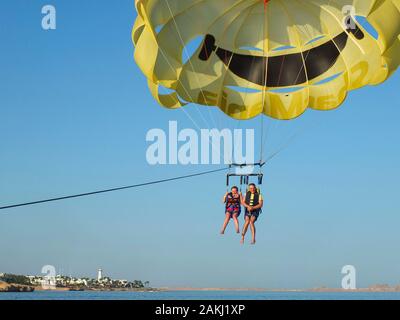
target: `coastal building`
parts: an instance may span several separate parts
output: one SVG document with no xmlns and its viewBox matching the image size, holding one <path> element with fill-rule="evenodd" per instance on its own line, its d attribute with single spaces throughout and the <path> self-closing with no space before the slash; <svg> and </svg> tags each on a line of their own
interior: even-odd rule
<svg viewBox="0 0 400 320">
<path fill-rule="evenodd" d="M 55 287 L 64 288 L 96 289 L 107 288 L 105 289 L 138 288 L 143 288 L 144 284 L 140 281 L 136 280 L 132 282 L 124 279 L 113 279 L 109 277 L 103 275 L 102 269 L 98 269 L 97 279 L 93 279 L 85 277 L 76 277 L 60 275 L 60 274 L 55 276 L 51 278 L 41 275 L 37 276 L 27 275 L 29 276 L 20 276 L 25 278 L 32 286 L 41 286 L 45 289 L 50 289 Z"/>
<path fill-rule="evenodd" d="M 100 282 L 103 277 L 102 271 L 101 267 L 100 269 L 98 269 L 97 281 L 99 281 Z"/>
<path fill-rule="evenodd" d="M 27 277 L 29 280 L 30 284 L 35 285 L 41 285 L 43 280 L 42 277 L 36 276 L 27 276 Z"/>
<path fill-rule="evenodd" d="M 62 275 L 57 275 L 56 277 L 56 281 L 57 285 L 63 286 L 67 285 L 67 277 L 66 277 Z"/>
</svg>

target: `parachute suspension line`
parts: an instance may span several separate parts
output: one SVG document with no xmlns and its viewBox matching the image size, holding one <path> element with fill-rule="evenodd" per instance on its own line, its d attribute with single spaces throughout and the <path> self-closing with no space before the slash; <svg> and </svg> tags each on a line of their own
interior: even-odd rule
<svg viewBox="0 0 400 320">
<path fill-rule="evenodd" d="M 273 153 L 268 157 L 266 159 L 263 163 L 265 165 L 269 163 L 269 162 L 283 151 L 289 146 L 290 146 L 293 141 L 304 132 L 298 132 L 289 137 L 289 138 L 286 142 L 282 143 L 280 147 Z M 305 131 L 305 127 L 304 130 L 302 131 Z"/>
<path fill-rule="evenodd" d="M 185 115 L 194 125 L 199 131 L 201 131 L 201 127 L 200 126 L 193 118 L 188 111 L 181 107 L 181 108 L 178 109 L 181 110 Z M 167 63 L 170 68 L 174 71 L 174 67 L 171 64 L 166 53 L 164 51 L 160 45 L 159 49 L 161 53 L 161 54 Z M 185 92 L 190 98 L 193 102 L 194 100 L 193 98 L 186 88 L 181 80 L 178 78 L 177 80 L 180 84 Z M 200 115 L 205 124 L 207 125 L 207 121 L 202 114 L 197 106 L 196 107 L 197 111 Z M 217 151 L 215 147 L 213 140 L 212 142 L 212 147 L 214 151 Z"/>
<path fill-rule="evenodd" d="M 261 129 L 260 142 L 260 163 L 264 162 L 263 161 L 264 145 L 264 138 L 263 140 L 264 132 L 264 111 L 266 99 L 266 92 L 268 69 L 267 71 L 268 65 L 268 58 L 266 54 L 265 46 L 266 36 L 265 31 L 266 27 L 267 11 L 267 4 L 269 0 L 264 0 L 264 15 L 262 27 L 263 29 L 262 33 L 263 41 L 262 39 L 263 51 L 263 56 L 265 60 L 266 58 L 265 69 L 263 70 L 264 84 L 264 85 L 262 89 L 262 112 L 260 116 L 261 118 L 260 131 Z M 262 172 L 262 166 L 260 166 L 260 175 Z"/>
<path fill-rule="evenodd" d="M 188 111 L 187 111 L 183 108 L 179 108 L 189 119 L 195 126 L 199 131 L 201 129 L 197 122 L 191 117 Z M 169 60 L 163 49 L 160 46 L 159 48 L 161 53 L 163 57 L 167 63 L 170 68 L 174 71 L 174 69 Z M 178 81 L 181 85 L 186 94 L 193 100 L 194 100 L 193 98 L 188 91 L 179 78 Z M 203 116 L 202 118 L 205 123 L 207 123 Z M 201 116 L 203 115 L 199 112 Z"/>
<path fill-rule="evenodd" d="M 308 75 L 306 64 L 309 57 L 310 51 L 305 56 L 304 53 L 303 48 L 299 34 L 299 31 L 297 26 L 294 22 L 291 15 L 284 4 L 283 7 L 290 21 L 295 27 L 298 45 L 301 49 L 301 56 L 303 63 L 299 68 L 299 70 L 295 79 L 296 83 L 303 70 L 305 74 Z M 278 149 L 273 153 L 266 159 L 265 163 L 269 162 L 287 148 L 305 129 L 305 128 L 299 132 L 295 133 L 288 138 L 286 142 L 282 142 Z M 312 33 L 307 25 L 301 32 L 307 32 L 308 36 L 311 38 Z M 309 80 L 307 75 L 307 86 L 309 86 Z M 280 71 L 279 78 L 280 79 L 282 70 Z M 331 37 L 331 39 L 335 44 L 336 48 L 337 46 Z M 329 88 L 327 89 L 330 91 L 333 89 Z M 278 122 L 278 128 L 280 123 Z M 339 50 L 339 48 L 336 49 Z"/>
<path fill-rule="evenodd" d="M 178 35 L 180 40 L 183 47 L 184 53 L 187 55 L 188 61 L 192 69 L 194 74 L 201 93 L 206 104 L 209 117 L 211 120 L 214 126 L 217 127 L 215 120 L 210 110 L 210 105 L 209 105 L 201 85 L 197 74 L 193 64 L 190 58 L 189 54 L 187 50 L 177 23 L 169 3 L 169 0 L 164 0 L 167 6 L 172 20 L 175 26 Z"/>
<path fill-rule="evenodd" d="M 168 58 L 168 57 L 160 45 L 159 47 L 159 51 L 160 49 L 161 54 L 167 63 L 170 68 L 174 73 L 175 70 L 173 66 L 172 66 Z M 185 108 L 178 108 L 184 112 L 184 113 L 195 126 L 196 127 L 200 130 L 200 126 L 194 120 L 186 110 L 183 109 Z M 191 95 L 186 88 L 180 79 L 178 78 L 177 80 L 180 84 L 185 92 L 190 98 L 190 99 L 194 101 L 193 97 Z M 199 113 L 203 121 L 207 124 L 207 122 L 203 116 L 197 108 L 197 110 Z M 153 36 L 155 39 L 156 42 L 157 40 L 157 38 L 155 33 L 153 31 Z M 142 11 L 145 13 L 145 10 Z M 148 19 L 147 15 L 146 18 Z"/>
<path fill-rule="evenodd" d="M 229 165 L 228 170 L 228 174 L 226 179 L 227 192 L 229 192 L 230 182 L 229 178 L 231 173 L 231 165 Z"/>
<path fill-rule="evenodd" d="M 243 125 L 242 121 L 238 120 L 235 120 L 236 124 L 234 127 L 234 129 L 233 134 L 234 134 L 236 130 L 243 130 Z M 232 153 L 231 157 L 230 164 L 234 164 L 233 163 L 238 160 L 236 158 L 234 161 L 233 156 L 234 158 L 236 144 L 234 142 L 232 148 Z M 246 101 L 249 91 L 250 83 L 251 83 L 248 79 L 247 83 L 245 95 L 243 100 Z M 253 59 L 252 58 L 250 69 L 253 69 L 255 58 L 254 56 Z M 261 29 L 258 33 L 258 37 L 262 36 L 262 31 Z M 254 9 L 250 10 L 247 16 L 247 17 L 252 13 L 250 12 Z M 243 140 L 242 142 L 242 149 L 243 147 Z M 235 141 L 234 138 L 233 141 Z"/>
<path fill-rule="evenodd" d="M 187 179 L 200 176 L 208 175 L 210 174 L 228 170 L 228 166 L 223 168 L 201 172 L 177 177 L 159 180 L 153 181 L 132 185 L 127 186 L 108 189 L 95 191 L 84 193 L 53 198 L 46 199 L 29 202 L 10 205 L 0 207 L 0 210 L 9 209 L 18 207 L 29 206 L 44 203 L 65 200 L 69 199 L 89 196 L 98 194 L 114 192 L 123 190 L 136 188 L 165 183 L 180 180 Z"/>
<path fill-rule="evenodd" d="M 211 114 L 210 107 L 208 103 L 203 90 L 200 84 L 199 78 L 198 77 L 195 71 L 195 69 L 190 59 L 189 55 L 187 51 L 180 31 L 178 25 L 174 16 L 168 0 L 164 0 L 168 8 L 171 18 L 174 23 L 176 30 L 182 44 L 184 50 L 188 58 L 189 63 L 194 73 L 204 100 L 206 102 L 209 116 L 215 127 L 216 125 L 215 120 L 213 116 Z M 203 114 L 199 109 L 200 108 L 196 106 L 196 108 L 197 112 L 198 112 L 208 128 L 210 129 L 210 127 Z M 211 144 L 213 151 L 219 153 L 220 150 L 217 150 L 213 140 Z M 189 94 L 187 90 L 185 89 L 186 94 L 194 101 L 193 97 Z M 188 112 L 182 108 L 178 108 L 181 109 L 188 116 L 189 116 Z M 184 89 L 184 87 L 182 81 L 179 78 L 178 80 Z M 196 124 L 197 129 L 201 132 L 201 128 L 197 125 Z M 164 58 L 168 61 L 164 52 Z M 171 68 L 173 69 L 172 65 L 168 62 Z M 192 121 L 193 122 L 194 122 L 192 118 L 190 117 Z"/>
</svg>

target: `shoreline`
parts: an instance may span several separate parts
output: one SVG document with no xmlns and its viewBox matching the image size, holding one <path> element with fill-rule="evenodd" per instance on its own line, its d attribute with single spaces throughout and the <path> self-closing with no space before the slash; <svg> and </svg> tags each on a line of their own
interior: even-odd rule
<svg viewBox="0 0 400 320">
<path fill-rule="evenodd" d="M 34 291 L 43 292 L 158 292 L 162 290 L 155 288 L 85 288 L 63 287 L 57 287 L 53 289 L 45 289 L 41 287 L 34 287 Z"/>
<path fill-rule="evenodd" d="M 139 292 L 143 293 L 147 292 L 150 293 L 173 292 L 238 292 L 279 293 L 312 293 L 316 294 L 333 293 L 351 294 L 354 293 L 400 293 L 400 290 L 374 290 L 368 289 L 346 290 L 340 289 L 318 290 L 288 290 L 272 290 L 264 289 L 260 290 L 242 289 L 237 289 L 233 290 L 229 289 L 203 289 L 199 288 L 189 289 L 165 289 L 143 290 L 135 290 L 131 289 L 127 290 L 117 289 L 104 289 L 100 290 L 96 289 L 89 289 L 79 290 L 67 288 L 57 288 L 50 290 L 41 289 L 37 289 L 30 291 L 19 291 L 21 290 L 13 291 L 0 291 L 0 295 L 7 293 L 24 293 L 45 292 L 50 293 L 73 292 L 102 292 L 106 293 L 113 292 Z"/>
<path fill-rule="evenodd" d="M 206 288 L 186 287 L 162 287 L 157 289 L 164 291 L 207 291 L 211 292 L 226 291 L 232 291 L 243 292 L 247 291 L 252 292 L 265 292 L 272 291 L 264 288 Z"/>
<path fill-rule="evenodd" d="M 382 285 L 378 285 L 365 288 L 360 288 L 352 290 L 348 290 L 339 288 L 333 288 L 323 287 L 307 289 L 281 289 L 259 288 L 234 288 L 212 287 L 170 287 L 148 288 L 101 288 L 79 287 L 57 287 L 53 289 L 46 289 L 39 286 L 30 286 L 1 282 L 0 285 L 0 292 L 32 292 L 36 291 L 41 292 L 71 292 L 75 291 L 90 292 L 147 292 L 151 293 L 164 292 L 239 292 L 290 293 L 393 293 L 400 292 L 400 286 L 393 286 L 393 287 Z"/>
<path fill-rule="evenodd" d="M 162 288 L 136 289 L 122 289 L 117 288 L 113 289 L 89 289 L 77 290 L 73 288 L 57 288 L 54 290 L 45 290 L 40 288 L 34 291 L 60 292 L 65 291 L 76 291 L 99 292 L 147 292 L 151 293 L 162 292 L 254 292 L 277 293 L 383 293 L 387 292 L 389 293 L 400 292 L 400 289 L 390 288 L 385 289 L 379 288 L 363 288 L 352 290 L 348 290 L 337 288 L 326 288 L 304 289 L 277 289 L 255 288 L 202 288 L 180 287 L 160 287 Z"/>
<path fill-rule="evenodd" d="M 160 292 L 161 291 L 168 291 L 175 292 L 179 291 L 208 292 L 220 292 L 224 291 L 237 292 L 253 292 L 286 293 L 378 293 L 383 292 L 381 293 L 390 292 L 388 293 L 400 292 L 400 289 L 392 288 L 383 289 L 379 288 L 362 288 L 353 290 L 349 290 L 337 288 L 327 288 L 305 289 L 275 289 L 253 288 L 161 288 Z"/>
</svg>

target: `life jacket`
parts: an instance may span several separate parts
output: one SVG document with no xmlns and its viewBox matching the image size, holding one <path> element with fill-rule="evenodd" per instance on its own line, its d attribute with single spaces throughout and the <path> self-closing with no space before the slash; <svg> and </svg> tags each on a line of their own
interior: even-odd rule
<svg viewBox="0 0 400 320">
<path fill-rule="evenodd" d="M 228 206 L 232 205 L 236 205 L 240 206 L 240 196 L 239 194 L 237 198 L 236 199 L 233 195 L 231 191 L 226 198 L 226 208 L 228 208 Z"/>
<path fill-rule="evenodd" d="M 259 204 L 259 199 L 260 197 L 258 192 L 256 192 L 254 193 L 254 197 L 255 198 L 251 199 L 252 194 L 249 190 L 246 194 L 245 201 L 246 204 L 251 206 L 255 206 Z"/>
</svg>

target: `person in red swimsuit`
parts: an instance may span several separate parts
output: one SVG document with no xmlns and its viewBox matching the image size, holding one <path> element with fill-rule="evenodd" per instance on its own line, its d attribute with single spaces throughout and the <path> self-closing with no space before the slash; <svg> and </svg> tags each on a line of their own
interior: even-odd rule
<svg viewBox="0 0 400 320">
<path fill-rule="evenodd" d="M 233 219 L 235 225 L 235 229 L 237 233 L 240 233 L 238 218 L 240 216 L 241 210 L 242 196 L 239 194 L 238 189 L 235 185 L 233 188 L 232 186 L 231 192 L 228 192 L 224 195 L 223 200 L 224 204 L 225 202 L 225 218 L 221 232 L 221 234 L 224 234 L 227 226 L 230 220 Z"/>
</svg>

